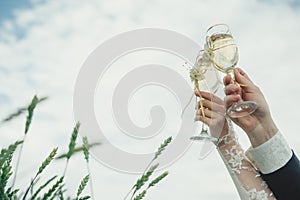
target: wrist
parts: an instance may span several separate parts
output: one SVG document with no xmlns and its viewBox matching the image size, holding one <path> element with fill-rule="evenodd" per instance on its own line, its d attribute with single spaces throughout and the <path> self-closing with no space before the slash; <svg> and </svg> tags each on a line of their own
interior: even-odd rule
<svg viewBox="0 0 300 200">
<path fill-rule="evenodd" d="M 257 125 L 254 129 L 247 133 L 249 139 L 253 148 L 254 148 L 266 142 L 274 136 L 278 131 L 278 129 L 272 119 L 267 119 L 269 120 L 264 120 L 264 122 Z"/>
<path fill-rule="evenodd" d="M 221 133 L 218 138 L 221 138 L 229 133 L 229 128 L 227 123 L 225 120 L 224 126 Z"/>
<path fill-rule="evenodd" d="M 227 149 L 229 145 L 230 146 L 237 144 L 237 140 L 238 140 L 234 131 L 232 123 L 230 119 L 226 119 L 226 122 L 224 126 L 223 131 L 218 140 L 215 144 L 217 147 L 218 148 L 223 149 Z"/>
</svg>

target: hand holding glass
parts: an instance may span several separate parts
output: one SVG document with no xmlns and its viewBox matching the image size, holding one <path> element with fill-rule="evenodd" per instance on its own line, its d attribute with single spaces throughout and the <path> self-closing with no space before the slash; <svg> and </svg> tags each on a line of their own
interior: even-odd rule
<svg viewBox="0 0 300 200">
<path fill-rule="evenodd" d="M 216 69 L 231 76 L 233 83 L 235 83 L 234 78 L 234 68 L 236 67 L 238 60 L 238 49 L 236 44 L 233 38 L 228 26 L 225 24 L 216 24 L 208 29 L 206 35 L 206 43 L 205 48 L 208 53 L 212 63 Z M 252 113 L 256 110 L 257 106 L 256 102 L 250 101 L 241 101 L 233 104 L 227 111 L 227 113 L 230 117 L 235 118 L 246 116 Z M 247 87 L 246 85 L 242 87 Z"/>
<path fill-rule="evenodd" d="M 196 96 L 196 103 L 197 111 L 200 111 L 205 121 L 205 119 L 204 108 L 202 103 L 203 99 L 201 97 L 200 90 L 202 91 L 206 91 L 214 93 L 218 90 L 219 86 L 219 81 L 218 74 L 215 69 L 211 66 L 211 62 L 207 54 L 208 53 L 203 50 L 201 50 L 198 55 L 196 59 L 196 61 L 192 69 L 190 69 L 190 77 L 191 79 L 194 83 L 194 91 L 198 92 L 200 96 Z M 203 122 L 196 121 L 197 125 L 196 131 L 199 133 L 197 135 L 190 138 L 192 140 L 201 140 L 205 141 L 216 142 L 218 139 L 210 135 L 208 130 L 208 126 Z"/>
</svg>

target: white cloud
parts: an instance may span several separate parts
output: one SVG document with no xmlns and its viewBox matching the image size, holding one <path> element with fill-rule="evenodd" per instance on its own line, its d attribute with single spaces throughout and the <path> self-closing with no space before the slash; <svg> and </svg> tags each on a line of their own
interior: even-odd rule
<svg viewBox="0 0 300 200">
<path fill-rule="evenodd" d="M 292 8 L 285 3 L 279 1 L 268 3 L 253 0 L 247 1 L 232 0 L 228 1 L 206 0 L 170 1 L 144 1 L 125 0 L 117 1 L 99 1 L 95 0 L 87 2 L 68 0 L 66 1 L 50 1 L 43 3 L 37 3 L 30 9 L 16 11 L 14 19 L 3 22 L 0 33 L 0 94 L 10 98 L 10 102 L 0 101 L 1 117 L 24 103 L 29 102 L 32 95 L 36 93 L 50 96 L 50 100 L 39 107 L 34 122 L 24 147 L 24 158 L 21 164 L 25 169 L 31 167 L 33 162 L 37 167 L 52 147 L 59 145 L 63 151 L 66 147 L 73 126 L 72 99 L 72 94 L 77 75 L 81 65 L 94 48 L 110 37 L 124 31 L 144 27 L 157 27 L 175 30 L 188 36 L 199 42 L 203 42 L 204 34 L 207 27 L 213 23 L 224 22 L 229 24 L 240 48 L 241 56 L 240 64 L 265 92 L 275 119 L 279 127 L 296 151 L 300 152 L 297 136 L 298 129 L 297 125 L 300 97 L 298 93 L 300 86 L 297 80 L 300 74 L 298 50 L 300 43 L 298 38 L 300 14 L 299 8 Z M 160 199 L 164 196 L 173 199 L 221 199 L 225 196 L 229 199 L 237 199 L 237 195 L 224 167 L 216 152 L 212 153 L 206 160 L 198 161 L 197 154 L 201 146 L 195 143 L 182 159 L 169 168 L 171 175 L 161 184 L 161 188 L 153 190 L 147 199 Z M 134 181 L 136 176 L 121 174 L 106 168 L 93 161 L 92 166 L 97 198 L 110 199 L 121 199 Z M 24 119 L 22 118 L 1 128 L 0 140 L 2 145 L 22 137 Z M 68 180 L 70 191 L 74 191 L 85 171 L 72 168 L 82 161 L 76 158 L 70 168 Z M 31 172 L 21 180 L 19 184 L 27 184 L 31 176 Z M 25 161 L 32 159 L 30 163 Z"/>
</svg>

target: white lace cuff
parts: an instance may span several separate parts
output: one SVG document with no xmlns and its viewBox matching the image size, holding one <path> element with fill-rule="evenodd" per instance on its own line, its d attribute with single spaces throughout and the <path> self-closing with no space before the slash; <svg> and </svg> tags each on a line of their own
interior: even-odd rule
<svg viewBox="0 0 300 200">
<path fill-rule="evenodd" d="M 278 131 L 275 136 L 274 136 L 266 142 L 255 148 L 250 147 L 246 152 L 246 155 L 248 158 L 253 164 L 255 166 L 264 174 L 268 174 L 273 172 L 281 168 L 282 167 L 291 159 L 292 155 L 292 151 L 281 133 Z"/>
</svg>

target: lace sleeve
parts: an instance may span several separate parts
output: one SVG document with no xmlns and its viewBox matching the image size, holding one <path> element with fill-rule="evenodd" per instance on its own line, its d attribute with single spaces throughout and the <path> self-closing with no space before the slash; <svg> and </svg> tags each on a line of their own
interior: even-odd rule
<svg viewBox="0 0 300 200">
<path fill-rule="evenodd" d="M 231 122 L 229 122 L 229 133 L 221 138 L 219 140 L 217 144 L 217 148 L 220 155 L 225 164 L 232 179 L 236 187 L 240 197 L 243 200 L 270 200 L 275 198 L 265 182 L 260 175 L 256 169 L 247 158 L 243 150 L 239 144 L 236 136 L 233 130 Z"/>
</svg>

